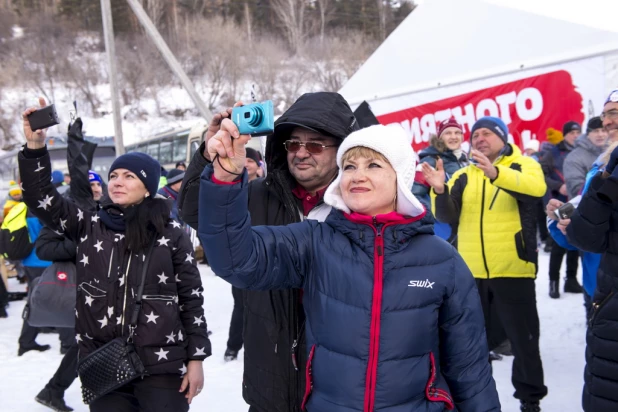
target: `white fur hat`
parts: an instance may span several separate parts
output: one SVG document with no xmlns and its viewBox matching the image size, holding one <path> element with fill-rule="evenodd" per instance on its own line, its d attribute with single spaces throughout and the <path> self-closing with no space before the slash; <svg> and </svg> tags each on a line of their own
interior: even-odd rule
<svg viewBox="0 0 618 412">
<path fill-rule="evenodd" d="M 337 164 L 340 170 L 337 177 L 325 191 L 324 202 L 347 213 L 351 212 L 342 197 L 340 186 L 342 175 L 342 159 L 344 154 L 352 148 L 359 146 L 367 147 L 382 154 L 390 163 L 396 173 L 397 179 L 397 212 L 407 216 L 416 217 L 425 213 L 425 209 L 419 200 L 412 194 L 411 190 L 415 177 L 416 157 L 405 131 L 398 125 L 375 125 L 354 132 L 344 139 L 337 152 Z"/>
</svg>

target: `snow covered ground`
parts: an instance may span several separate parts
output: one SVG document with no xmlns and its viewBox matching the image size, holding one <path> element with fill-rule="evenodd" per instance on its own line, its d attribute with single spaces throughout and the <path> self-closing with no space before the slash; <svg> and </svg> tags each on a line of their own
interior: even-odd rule
<svg viewBox="0 0 618 412">
<path fill-rule="evenodd" d="M 537 295 L 541 326 L 541 351 L 549 394 L 542 402 L 543 412 L 581 411 L 585 340 L 585 318 L 582 295 L 562 295 L 560 300 L 551 300 L 548 296 L 548 279 L 547 275 L 549 255 L 541 252 Z M 0 320 L 0 410 L 4 412 L 44 412 L 50 410 L 34 402 L 34 397 L 52 376 L 61 360 L 57 335 L 51 334 L 41 334 L 37 339 L 39 343 L 52 345 L 52 350 L 42 353 L 29 353 L 17 358 L 17 341 L 22 324 L 20 316 L 25 302 L 12 302 L 9 308 L 9 318 Z M 213 412 L 246 412 L 248 408 L 241 397 L 242 360 L 227 363 L 223 361 L 229 323 L 233 303 L 229 285 L 214 276 L 207 266 L 200 266 L 204 286 L 205 310 L 209 328 L 212 332 L 213 356 L 204 363 L 205 379 L 204 392 L 194 400 L 191 410 Z M 517 412 L 520 404 L 512 397 L 513 389 L 510 381 L 512 358 L 505 358 L 502 362 L 494 362 L 494 373 L 504 412 Z M 78 412 L 84 412 L 89 409 L 82 404 L 79 384 L 77 380 L 66 393 L 65 400 Z M 10 290 L 17 290 L 21 287 L 11 279 Z"/>
</svg>

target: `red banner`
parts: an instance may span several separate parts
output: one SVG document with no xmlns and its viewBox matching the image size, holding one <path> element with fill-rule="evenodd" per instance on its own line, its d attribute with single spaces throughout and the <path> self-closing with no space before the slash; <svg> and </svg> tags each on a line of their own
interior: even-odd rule
<svg viewBox="0 0 618 412">
<path fill-rule="evenodd" d="M 399 123 L 410 132 L 414 149 L 418 151 L 428 145 L 430 135 L 436 133 L 438 123 L 453 116 L 464 126 L 464 132 L 467 140 L 472 126 L 477 119 L 484 116 L 494 116 L 502 118 L 509 128 L 512 141 L 522 147 L 525 142 L 535 138 L 541 142 L 546 140 L 546 132 L 550 127 L 561 131 L 564 123 L 571 120 L 582 123 L 584 119 L 582 96 L 576 89 L 569 72 L 562 70 L 519 80 L 461 95 L 378 116 L 378 120 L 383 124 Z"/>
</svg>

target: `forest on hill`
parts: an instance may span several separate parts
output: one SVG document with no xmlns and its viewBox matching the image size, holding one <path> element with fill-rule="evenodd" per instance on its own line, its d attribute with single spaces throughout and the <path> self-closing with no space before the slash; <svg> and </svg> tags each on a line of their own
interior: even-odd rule
<svg viewBox="0 0 618 412">
<path fill-rule="evenodd" d="M 415 7 L 414 1 L 396 0 L 138 0 L 145 10 L 212 111 L 230 105 L 252 85 L 260 96 L 272 98 L 280 111 L 303 92 L 318 90 L 337 91 L 379 45 Z M 54 102 L 58 94 L 69 94 L 82 101 L 82 113 L 95 117 L 108 115 L 105 88 L 109 86 L 102 25 L 100 0 L 0 0 L 0 103 L 0 147 L 5 147 L 21 137 L 15 135 L 15 115 L 25 107 L 25 95 L 34 93 Z M 161 103 L 161 92 L 167 88 L 178 87 L 179 83 L 141 26 L 126 0 L 111 0 L 122 103 L 129 108 L 125 117 L 145 116 L 144 99 L 154 102 L 156 115 L 183 117 L 188 109 L 171 110 Z"/>
</svg>

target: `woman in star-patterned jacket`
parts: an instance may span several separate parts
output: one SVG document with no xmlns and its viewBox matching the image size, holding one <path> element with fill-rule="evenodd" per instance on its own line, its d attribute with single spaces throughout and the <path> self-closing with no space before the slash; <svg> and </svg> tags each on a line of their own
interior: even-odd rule
<svg viewBox="0 0 618 412">
<path fill-rule="evenodd" d="M 177 222 L 169 219 L 169 206 L 165 200 L 154 198 L 159 180 L 160 167 L 157 161 L 142 153 L 131 153 L 118 157 L 110 168 L 108 192 L 111 201 L 95 214 L 80 208 L 60 196 L 51 182 L 51 165 L 45 142 L 45 130 L 32 131 L 26 117 L 37 108 L 29 108 L 23 114 L 23 126 L 27 142 L 18 157 L 25 202 L 31 211 L 48 226 L 59 231 L 77 243 L 77 282 L 76 331 L 81 359 L 118 336 L 128 336 L 130 319 L 144 264 L 148 263 L 142 306 L 134 336 L 135 348 L 148 373 L 144 379 L 138 379 L 90 403 L 90 411 L 187 411 L 193 397 L 201 391 L 203 384 L 202 361 L 212 353 L 204 316 L 201 278 L 194 260 L 192 243 Z M 153 238 L 157 240 L 147 263 L 145 255 Z M 45 107 L 45 102 L 41 97 L 40 106 Z"/>
</svg>

